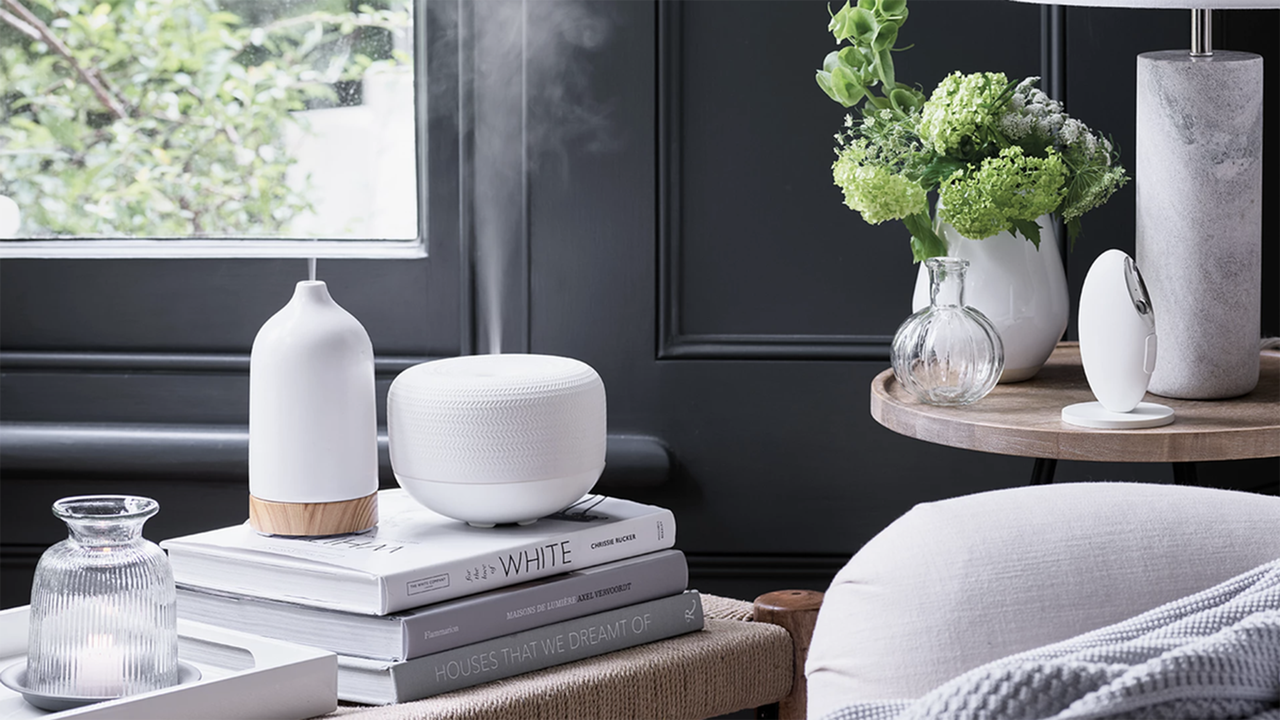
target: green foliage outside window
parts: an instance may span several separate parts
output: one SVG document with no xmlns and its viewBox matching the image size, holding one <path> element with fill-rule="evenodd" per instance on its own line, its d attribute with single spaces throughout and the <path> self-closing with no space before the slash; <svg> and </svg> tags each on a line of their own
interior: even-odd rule
<svg viewBox="0 0 1280 720">
<path fill-rule="evenodd" d="M 292 163 L 283 146 L 288 125 L 305 122 L 294 111 L 341 103 L 340 92 L 374 65 L 409 62 L 405 54 L 388 50 L 373 54 L 361 40 L 408 26 L 410 14 L 362 5 L 352 11 L 342 3 L 294 2 L 292 14 L 242 19 L 285 3 L 245 3 L 239 15 L 207 0 L 0 0 L 0 194 L 15 199 L 22 212 L 24 237 L 190 237 L 281 236 L 296 215 L 310 208 L 304 188 L 289 188 L 284 175 Z"/>
</svg>

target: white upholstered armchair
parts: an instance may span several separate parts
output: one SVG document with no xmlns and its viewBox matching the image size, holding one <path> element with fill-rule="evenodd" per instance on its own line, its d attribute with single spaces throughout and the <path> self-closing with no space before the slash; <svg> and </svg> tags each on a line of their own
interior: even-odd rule
<svg viewBox="0 0 1280 720">
<path fill-rule="evenodd" d="M 807 661 L 808 716 L 817 719 L 849 702 L 917 698 L 948 680 L 985 663 L 1111 625 L 1218 584 L 1280 557 L 1280 498 L 1198 487 L 1120 483 L 1082 483 L 1027 487 L 983 493 L 919 505 L 902 516 L 865 545 L 837 575 L 823 600 Z"/>
</svg>

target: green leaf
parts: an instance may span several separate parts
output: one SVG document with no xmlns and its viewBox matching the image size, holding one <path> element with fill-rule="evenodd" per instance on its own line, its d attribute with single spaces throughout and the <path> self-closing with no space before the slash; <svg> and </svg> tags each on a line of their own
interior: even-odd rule
<svg viewBox="0 0 1280 720">
<path fill-rule="evenodd" d="M 887 90 L 895 87 L 895 79 L 893 62 L 888 48 L 878 52 L 875 63 L 876 73 Z"/>
<path fill-rule="evenodd" d="M 1034 220 L 1029 221 L 1012 218 L 1011 222 L 1016 231 L 1031 241 L 1038 251 L 1040 244 L 1040 228 Z"/>
<path fill-rule="evenodd" d="M 887 17 L 895 18 L 905 16 L 907 5 L 907 0 L 879 0 L 877 4 L 880 13 Z"/>
<path fill-rule="evenodd" d="M 855 72 L 860 71 L 864 64 L 864 57 L 857 47 L 849 46 L 835 53 L 837 63 Z"/>
<path fill-rule="evenodd" d="M 892 47 L 896 41 L 898 33 L 898 26 L 894 24 L 882 24 L 878 29 L 871 43 L 872 47 L 878 52 L 884 51 Z"/>
<path fill-rule="evenodd" d="M 925 167 L 920 180 L 921 185 L 927 188 L 934 188 L 943 180 L 951 176 L 957 171 L 964 169 L 969 165 L 963 161 L 940 155 L 935 158 Z"/>
<path fill-rule="evenodd" d="M 931 257 L 945 256 L 947 252 L 946 243 L 935 233 L 927 211 L 908 216 L 902 221 L 912 235 L 911 245 L 914 262 L 920 262 Z"/>
<path fill-rule="evenodd" d="M 840 51 L 832 51 L 825 56 L 823 63 L 822 71 L 830 74 L 834 69 L 840 65 Z"/>
<path fill-rule="evenodd" d="M 837 43 L 846 40 L 852 36 L 850 13 L 852 9 L 847 0 L 844 7 L 832 15 L 831 19 L 828 26 L 828 30 L 832 33 Z"/>
<path fill-rule="evenodd" d="M 1079 216 L 1066 223 L 1066 228 L 1069 241 L 1069 249 L 1073 250 L 1075 242 L 1081 231 L 1081 222 Z"/>
<path fill-rule="evenodd" d="M 886 98 L 878 96 L 868 93 L 866 97 L 868 103 L 876 109 L 891 109 L 891 102 Z"/>
<path fill-rule="evenodd" d="M 904 114 L 921 106 L 922 102 L 920 97 L 913 91 L 899 87 L 890 92 L 889 97 L 891 103 L 895 109 Z"/>
<path fill-rule="evenodd" d="M 831 78 L 831 73 L 823 71 L 817 71 L 815 79 L 820 88 L 834 101 L 841 102 L 840 98 L 836 94 L 832 85 Z"/>
<path fill-rule="evenodd" d="M 849 12 L 849 27 L 851 31 L 851 37 L 864 44 L 870 44 L 874 38 L 878 28 L 878 24 L 875 19 L 873 13 L 861 8 L 851 8 Z"/>
<path fill-rule="evenodd" d="M 78 127 L 77 123 L 70 119 L 58 116 L 51 112 L 39 112 L 40 124 L 46 127 L 51 137 L 59 144 L 71 150 L 76 151 L 80 150 L 83 146 L 77 131 Z"/>
<path fill-rule="evenodd" d="M 831 74 L 831 85 L 837 101 L 842 103 L 845 107 L 851 107 L 861 100 L 866 93 L 865 89 L 853 74 L 847 69 L 843 67 L 837 67 Z"/>
</svg>

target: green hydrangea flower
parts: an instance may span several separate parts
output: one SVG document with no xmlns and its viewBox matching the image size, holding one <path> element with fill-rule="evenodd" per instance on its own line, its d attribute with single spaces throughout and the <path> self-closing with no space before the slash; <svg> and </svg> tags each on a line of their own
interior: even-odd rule
<svg viewBox="0 0 1280 720">
<path fill-rule="evenodd" d="M 1045 158 L 1029 156 L 1017 145 L 1001 150 L 998 156 L 985 159 L 977 168 L 959 171 L 943 180 L 939 188 L 941 215 L 962 235 L 975 239 L 990 237 L 1002 231 L 1015 229 L 1015 222 L 1029 222 L 1056 209 L 1063 197 L 1068 173 L 1066 165 L 1056 151 L 1050 150 Z"/>
<path fill-rule="evenodd" d="M 1128 179 L 1111 142 L 1065 112 L 1065 107 L 1037 87 L 1039 78 L 1032 77 L 1015 83 L 999 72 L 951 73 L 938 84 L 926 101 L 922 92 L 895 81 L 891 52 L 906 13 L 906 0 L 846 0 L 843 9 L 832 12 L 830 28 L 840 48 L 828 54 L 816 79 L 826 93 L 846 107 L 862 106 L 861 119 L 847 115 L 845 129 L 835 134 L 837 159 L 832 166 L 834 183 L 843 191 L 845 204 L 873 225 L 898 218 L 910 233 L 913 258 L 918 261 L 946 253 L 946 246 L 935 230 L 936 220 L 949 221 L 960 233 L 979 240 L 1007 230 L 1039 246 L 1041 231 L 1036 219 L 1051 212 L 1060 215 L 1073 242 L 1080 231 L 1080 216 L 1107 201 Z M 883 82 L 883 95 L 876 95 L 871 88 Z"/>
<path fill-rule="evenodd" d="M 867 140 L 854 140 L 843 145 L 832 168 L 834 183 L 843 190 L 846 205 L 851 209 L 859 212 L 864 220 L 871 224 L 878 224 L 886 220 L 900 219 L 928 210 L 927 193 L 916 181 L 894 171 L 878 160 L 869 157 Z"/>
<path fill-rule="evenodd" d="M 990 138 L 991 133 L 1005 113 L 1009 95 L 1009 83 L 1004 73 L 984 73 L 962 74 L 957 72 L 949 75 L 937 86 L 922 108 L 918 129 L 921 138 L 929 148 L 940 154 L 961 158 L 968 157 L 976 150 L 980 150 Z"/>
</svg>

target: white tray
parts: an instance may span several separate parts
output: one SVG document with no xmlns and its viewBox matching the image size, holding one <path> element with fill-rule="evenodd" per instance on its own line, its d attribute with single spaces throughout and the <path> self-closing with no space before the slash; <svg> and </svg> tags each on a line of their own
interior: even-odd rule
<svg viewBox="0 0 1280 720">
<path fill-rule="evenodd" d="M 19 694 L 0 685 L 0 720 L 75 718 L 138 720 L 173 720 L 219 718 L 267 718 L 285 720 L 308 718 L 334 711 L 337 705 L 337 662 L 334 653 L 179 619 L 179 657 L 201 671 L 202 677 L 196 682 L 56 713 L 43 711 L 27 703 Z M 0 670 L 25 659 L 28 633 L 28 606 L 0 611 Z"/>
</svg>

